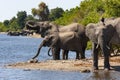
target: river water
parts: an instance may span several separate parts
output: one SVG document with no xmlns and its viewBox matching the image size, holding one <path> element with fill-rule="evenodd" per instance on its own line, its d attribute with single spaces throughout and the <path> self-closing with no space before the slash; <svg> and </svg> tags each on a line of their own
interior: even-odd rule
<svg viewBox="0 0 120 80">
<path fill-rule="evenodd" d="M 32 58 L 35 54 L 42 39 L 38 38 L 33 38 L 21 36 L 8 36 L 5 34 L 0 34 L 0 80 L 120 80 L 119 74 L 120 74 L 119 72 L 115 72 L 105 73 L 101 71 L 97 73 L 83 73 L 77 72 L 59 71 L 55 71 L 37 70 L 33 70 L 27 71 L 23 69 L 13 69 L 5 68 L 4 65 L 5 65 L 18 62 L 27 61 Z M 41 53 L 39 57 L 39 60 L 42 60 L 53 59 L 50 57 L 46 54 L 48 49 L 49 48 L 42 48 Z M 73 52 L 70 52 L 70 59 L 75 59 L 75 52 L 73 55 Z M 90 57 L 90 51 L 86 51 L 87 57 Z M 104 76 L 107 75 L 108 77 Z M 113 76 L 114 75 L 116 76 Z"/>
</svg>

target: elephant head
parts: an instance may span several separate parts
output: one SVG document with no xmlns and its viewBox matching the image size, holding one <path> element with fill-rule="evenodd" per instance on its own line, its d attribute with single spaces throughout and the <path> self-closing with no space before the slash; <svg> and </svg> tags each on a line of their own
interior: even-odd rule
<svg viewBox="0 0 120 80">
<path fill-rule="evenodd" d="M 39 22 L 30 21 L 26 22 L 26 28 L 31 30 L 35 30 L 37 33 L 41 34 L 41 38 L 42 36 L 43 38 L 48 35 L 53 33 L 54 32 L 58 32 L 58 27 L 57 29 L 56 25 L 53 25 L 55 24 L 48 22 L 50 21 Z"/>
<path fill-rule="evenodd" d="M 29 20 L 31 21 L 27 21 L 25 25 L 27 29 L 34 30 L 38 31 L 43 24 L 42 22 L 39 22 L 39 25 L 37 22 L 33 21 Z"/>
<path fill-rule="evenodd" d="M 55 34 L 47 36 L 45 38 L 41 43 L 38 49 L 37 54 L 31 59 L 35 59 L 39 54 L 42 47 L 47 47 L 45 46 L 49 47 L 53 47 L 58 46 L 56 44 L 58 40 L 58 36 Z"/>
</svg>

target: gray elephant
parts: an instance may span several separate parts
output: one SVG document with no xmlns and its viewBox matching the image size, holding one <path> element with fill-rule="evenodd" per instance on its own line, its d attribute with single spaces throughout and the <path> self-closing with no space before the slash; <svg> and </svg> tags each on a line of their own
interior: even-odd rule
<svg viewBox="0 0 120 80">
<path fill-rule="evenodd" d="M 57 33 L 59 32 L 52 34 L 45 37 L 45 38 L 40 45 L 36 55 L 31 59 L 34 59 L 39 55 L 40 51 L 43 46 L 46 47 L 44 46 L 51 47 L 54 49 L 53 54 L 56 54 L 54 56 L 59 58 L 60 54 L 60 49 L 62 49 L 67 52 L 67 51 L 71 50 L 69 51 L 75 51 L 77 54 L 76 59 L 79 59 L 78 55 L 79 56 L 81 57 L 79 58 L 84 58 L 84 53 L 82 49 L 82 43 L 80 39 L 81 38 L 83 37 L 79 37 L 78 34 L 77 34 L 74 32 L 65 32 L 61 33 L 63 32 L 59 33 L 61 32 Z"/>
<path fill-rule="evenodd" d="M 85 34 L 85 31 L 84 26 L 77 23 L 73 23 L 69 25 L 61 27 L 57 25 L 53 24 L 55 23 L 46 22 L 48 21 L 42 22 L 38 22 L 28 21 L 26 24 L 26 28 L 30 29 L 35 30 L 40 34 L 41 34 L 42 37 L 44 37 L 48 35 L 53 34 L 55 32 L 67 32 L 72 31 L 77 33 L 79 37 L 83 37 L 80 39 L 82 42 L 83 49 L 82 47 L 82 49 L 85 54 L 85 51 L 87 44 L 88 39 Z M 68 51 L 64 51 L 63 49 L 62 53 L 63 51 L 63 59 L 65 59 L 69 58 L 67 56 Z M 52 52 L 53 53 L 54 52 L 54 48 L 51 49 L 53 49 Z M 66 55 L 66 58 L 65 57 Z"/>
<path fill-rule="evenodd" d="M 51 22 L 46 21 L 44 22 L 39 22 L 30 21 L 26 22 L 26 28 L 29 29 L 36 30 L 36 32 L 37 32 L 42 35 L 40 36 L 44 38 L 46 36 L 51 34 L 55 32 L 66 32 L 71 31 L 75 32 L 80 36 L 82 32 L 84 35 L 82 36 L 85 36 L 85 34 L 84 26 L 78 23 L 74 23 L 64 26 L 60 26 L 55 24 Z"/>
<path fill-rule="evenodd" d="M 104 69 L 106 70 L 110 70 L 109 56 L 110 54 L 110 44 L 120 44 L 120 22 L 119 24 L 120 20 L 120 19 L 114 19 L 113 22 L 111 20 L 110 22 L 111 18 L 110 20 L 106 21 L 102 20 L 104 21 L 104 24 L 97 24 L 91 23 L 86 26 L 86 34 L 92 42 L 92 46 L 93 60 L 93 66 L 94 70 L 97 70 L 98 68 L 98 48 L 100 47 L 104 56 Z"/>
</svg>

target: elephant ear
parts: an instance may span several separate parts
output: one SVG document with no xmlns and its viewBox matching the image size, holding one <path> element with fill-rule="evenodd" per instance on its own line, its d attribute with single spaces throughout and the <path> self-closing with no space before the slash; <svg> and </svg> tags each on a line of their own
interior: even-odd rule
<svg viewBox="0 0 120 80">
<path fill-rule="evenodd" d="M 55 33 L 49 36 L 50 47 L 52 47 L 56 46 L 57 43 L 59 38 L 58 39 L 57 33 Z"/>
</svg>

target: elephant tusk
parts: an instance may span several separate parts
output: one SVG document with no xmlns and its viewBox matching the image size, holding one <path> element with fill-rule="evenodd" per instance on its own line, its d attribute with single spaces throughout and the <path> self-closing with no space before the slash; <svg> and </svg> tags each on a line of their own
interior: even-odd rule
<svg viewBox="0 0 120 80">
<path fill-rule="evenodd" d="M 31 26 L 29 27 L 33 26 L 27 23 L 26 24 L 25 26 L 28 26 L 26 27 Z"/>
<path fill-rule="evenodd" d="M 98 49 L 99 45 L 98 46 L 97 44 L 96 49 Z"/>
<path fill-rule="evenodd" d="M 107 45 L 106 47 L 110 50 L 110 47 Z"/>
</svg>

